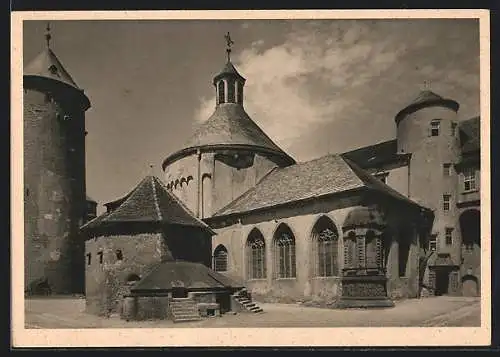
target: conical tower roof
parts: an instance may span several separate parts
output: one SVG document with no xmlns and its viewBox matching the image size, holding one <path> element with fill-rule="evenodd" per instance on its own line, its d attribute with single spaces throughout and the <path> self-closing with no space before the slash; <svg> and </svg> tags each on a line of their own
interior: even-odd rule
<svg viewBox="0 0 500 357">
<path fill-rule="evenodd" d="M 459 104 L 455 101 L 451 99 L 445 98 L 429 90 L 424 90 L 419 92 L 415 99 L 412 101 L 396 115 L 395 119 L 397 124 L 408 114 L 422 108 L 430 106 L 441 106 L 449 108 L 457 112 L 459 108 Z"/>
<path fill-rule="evenodd" d="M 179 200 L 172 194 L 168 190 L 162 182 L 156 176 L 147 176 L 132 190 L 125 196 L 117 200 L 105 204 L 108 211 L 88 222 L 81 227 L 82 231 L 97 231 L 101 232 L 106 231 L 111 227 L 116 228 L 119 224 L 123 227 L 130 223 L 142 223 L 151 224 L 151 227 L 155 227 L 159 224 L 181 225 L 201 228 L 206 230 L 212 232 L 210 228 L 202 221 L 195 217 L 193 213 Z"/>
<path fill-rule="evenodd" d="M 76 89 L 80 89 L 54 53 L 51 49 L 47 47 L 24 68 L 23 76 L 34 76 L 47 78 L 61 82 Z"/>
</svg>

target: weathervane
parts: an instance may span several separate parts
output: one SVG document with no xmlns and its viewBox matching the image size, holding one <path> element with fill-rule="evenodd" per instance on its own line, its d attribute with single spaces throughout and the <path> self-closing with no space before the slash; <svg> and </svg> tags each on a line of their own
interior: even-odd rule
<svg viewBox="0 0 500 357">
<path fill-rule="evenodd" d="M 50 46 L 51 35 L 50 30 L 51 30 L 50 27 L 50 22 L 47 22 L 47 24 L 45 36 L 47 47 L 48 49 Z"/>
<path fill-rule="evenodd" d="M 232 50 L 231 51 L 231 47 L 234 43 L 235 42 L 231 39 L 230 34 L 228 31 L 227 34 L 225 36 L 227 47 L 226 49 L 228 62 L 230 61 L 230 54 Z"/>
</svg>

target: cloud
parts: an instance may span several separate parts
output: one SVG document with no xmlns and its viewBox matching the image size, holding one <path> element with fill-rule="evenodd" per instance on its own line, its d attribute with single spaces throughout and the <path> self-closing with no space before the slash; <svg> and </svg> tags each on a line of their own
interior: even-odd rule
<svg viewBox="0 0 500 357">
<path fill-rule="evenodd" d="M 376 113 L 380 113 L 385 119 L 392 114 L 381 103 L 386 102 L 392 111 L 407 101 L 407 97 L 416 95 L 424 78 L 439 81 L 447 77 L 445 73 L 449 71 L 454 77 L 448 81 L 457 87 L 462 78 L 474 82 L 468 89 L 475 88 L 475 82 L 478 72 L 469 72 L 452 61 L 440 61 L 447 42 L 440 42 L 447 36 L 460 40 L 451 26 L 444 30 L 440 24 L 429 26 L 421 22 L 373 21 L 314 21 L 310 22 L 298 22 L 279 45 L 265 49 L 263 40 L 257 40 L 235 58 L 234 62 L 241 74 L 247 78 L 245 90 L 245 107 L 250 116 L 284 149 L 299 148 L 308 145 L 316 147 L 310 140 L 324 142 L 323 146 L 314 149 L 310 154 L 339 149 L 342 145 L 362 143 L 353 139 L 349 142 L 344 138 L 349 133 L 318 133 L 317 128 L 340 130 L 343 125 L 347 130 L 357 124 L 358 128 L 365 123 L 376 128 L 370 120 L 383 120 Z M 198 121 L 206 120 L 214 110 L 214 98 L 202 99 L 197 116 Z M 381 125 L 388 137 L 391 123 Z M 452 40 L 448 46 L 456 53 L 457 48 Z M 332 144 L 334 136 L 339 138 L 339 145 Z M 405 79 L 409 87 L 402 91 Z M 371 142 L 378 139 L 372 135 Z M 301 155 L 300 148 L 296 152 Z"/>
</svg>

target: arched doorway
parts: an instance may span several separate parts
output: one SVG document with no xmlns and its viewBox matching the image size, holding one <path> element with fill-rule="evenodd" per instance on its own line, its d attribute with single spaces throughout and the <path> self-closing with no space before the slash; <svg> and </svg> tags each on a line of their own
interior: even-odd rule
<svg viewBox="0 0 500 357">
<path fill-rule="evenodd" d="M 479 294 L 479 283 L 478 279 L 474 276 L 470 275 L 465 275 L 462 279 L 462 295 L 471 297 L 472 296 L 478 296 Z"/>
</svg>

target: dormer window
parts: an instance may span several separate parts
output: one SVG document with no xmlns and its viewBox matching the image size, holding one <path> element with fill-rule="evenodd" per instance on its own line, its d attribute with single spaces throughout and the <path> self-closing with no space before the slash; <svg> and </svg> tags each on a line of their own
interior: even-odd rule
<svg viewBox="0 0 500 357">
<path fill-rule="evenodd" d="M 54 75 L 58 75 L 57 76 L 59 75 L 58 70 L 58 68 L 54 65 L 52 65 L 48 68 L 50 73 Z"/>
<path fill-rule="evenodd" d="M 436 120 L 431 121 L 431 136 L 439 136 L 440 124 L 440 120 L 436 119 Z"/>
</svg>

